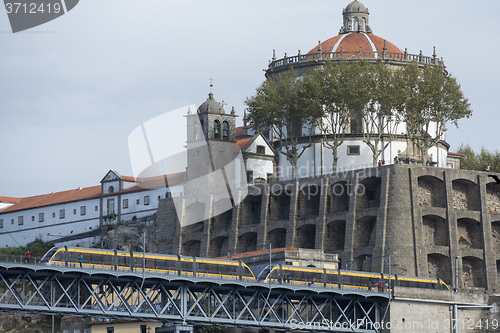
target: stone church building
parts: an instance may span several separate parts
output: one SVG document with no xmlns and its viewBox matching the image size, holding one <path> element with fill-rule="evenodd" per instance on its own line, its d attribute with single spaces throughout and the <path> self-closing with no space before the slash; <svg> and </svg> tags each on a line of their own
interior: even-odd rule
<svg viewBox="0 0 500 333">
<path fill-rule="evenodd" d="M 405 132 L 404 124 L 395 140 L 383 152 L 384 165 L 373 168 L 371 153 L 362 141 L 362 126 L 356 127 L 354 118 L 346 134 L 347 140 L 339 149 L 339 169 L 335 172 L 324 167 L 332 164 L 320 141 L 321 134 L 298 162 L 314 166 L 294 181 L 288 174 L 275 174 L 269 172 L 289 162 L 279 154 L 278 143 L 269 135 L 268 155 L 260 160 L 269 162 L 266 172 L 258 174 L 262 181 L 256 182 L 252 174 L 247 174 L 249 189 L 232 209 L 194 224 L 184 226 L 182 217 L 193 209 L 193 203 L 186 204 L 181 211 L 175 209 L 171 199 L 161 200 L 158 211 L 157 233 L 149 235 L 159 245 L 159 251 L 194 256 L 218 257 L 233 253 L 258 250 L 268 243 L 274 248 L 295 246 L 338 254 L 342 268 L 380 272 L 388 272 L 385 258 L 390 255 L 393 274 L 438 277 L 452 286 L 496 290 L 500 289 L 500 186 L 487 173 L 459 170 L 460 155 L 448 152 L 449 146 L 443 134 L 442 140 L 428 152 L 434 163 L 429 166 L 422 166 Z M 308 53 L 279 59 L 273 56 L 265 75 L 272 77 L 292 67 L 299 73 L 320 67 L 329 61 L 382 61 L 394 69 L 414 61 L 424 66 L 444 66 L 443 60 L 433 56 L 414 55 L 373 34 L 369 26 L 369 11 L 363 4 L 355 0 L 344 9 L 340 34 L 321 43 Z M 202 125 L 208 142 L 224 139 L 211 136 L 225 120 L 232 125 L 232 118 L 228 114 L 229 119 Z M 247 131 L 247 142 L 254 140 L 250 129 L 246 126 L 235 131 Z M 235 133 L 227 133 L 227 139 L 242 143 Z M 198 116 L 202 119 L 208 118 L 206 111 L 198 109 Z M 202 207 L 208 212 L 214 203 Z M 399 164 L 393 164 L 395 155 L 399 157 Z"/>
</svg>

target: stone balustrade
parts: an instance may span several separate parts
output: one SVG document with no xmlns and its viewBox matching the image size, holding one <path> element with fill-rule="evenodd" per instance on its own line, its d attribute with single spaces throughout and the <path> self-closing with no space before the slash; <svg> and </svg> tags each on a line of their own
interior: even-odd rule
<svg viewBox="0 0 500 333">
<path fill-rule="evenodd" d="M 432 57 L 424 56 L 421 51 L 419 54 L 410 54 L 406 51 L 402 53 L 384 51 L 380 52 L 368 51 L 352 51 L 348 52 L 341 49 L 340 52 L 322 52 L 303 54 L 300 53 L 294 56 L 289 56 L 285 53 L 284 57 L 280 59 L 273 58 L 269 63 L 268 70 L 272 70 L 282 66 L 292 66 L 295 64 L 305 64 L 309 62 L 331 61 L 354 60 L 385 60 L 404 63 L 413 62 L 417 62 L 423 65 L 439 65 L 444 67 L 444 60 L 438 58 L 435 54 Z"/>
</svg>

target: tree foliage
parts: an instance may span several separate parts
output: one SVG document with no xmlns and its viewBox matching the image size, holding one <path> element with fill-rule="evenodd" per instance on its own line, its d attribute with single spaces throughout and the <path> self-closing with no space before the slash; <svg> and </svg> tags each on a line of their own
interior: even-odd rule
<svg viewBox="0 0 500 333">
<path fill-rule="evenodd" d="M 371 63 L 362 61 L 352 62 L 328 62 L 322 69 L 313 71 L 299 78 L 292 69 L 274 80 L 268 79 L 258 88 L 255 95 L 247 99 L 250 123 L 257 129 L 272 129 L 274 140 L 278 140 L 281 151 L 292 165 L 295 174 L 298 159 L 311 144 L 304 144 L 304 136 L 310 137 L 313 133 L 312 125 L 316 126 L 324 137 L 323 145 L 333 151 L 333 170 L 336 171 L 338 158 L 337 150 L 343 144 L 349 125 L 353 131 L 353 122 L 357 119 L 361 120 L 362 124 L 359 134 L 363 136 L 363 142 L 371 149 L 374 164 L 399 132 L 405 131 L 402 124 L 406 122 L 406 133 L 416 147 L 423 165 L 429 162 L 428 150 L 444 138 L 447 123 L 457 124 L 458 120 L 470 117 L 472 112 L 468 101 L 464 96 L 455 78 L 445 72 L 442 66 L 428 66 L 420 67 L 418 63 L 413 62 L 397 70 L 392 70 L 382 63 Z M 306 128 L 310 129 L 306 134 L 302 133 Z"/>
<path fill-rule="evenodd" d="M 324 137 L 323 144 L 327 148 L 332 150 L 333 158 L 332 170 L 336 171 L 338 158 L 337 149 L 344 141 L 344 134 L 348 127 L 351 113 L 347 103 L 349 100 L 350 91 L 346 88 L 349 76 L 346 76 L 347 64 L 343 63 L 328 63 L 322 70 L 314 71 L 306 82 L 309 86 L 312 96 L 322 108 L 323 112 L 322 117 L 317 118 L 317 125 Z"/>
<path fill-rule="evenodd" d="M 400 82 L 404 85 L 403 104 L 400 110 L 407 127 L 407 133 L 411 141 L 418 147 L 421 157 L 422 163 L 426 165 L 429 160 L 427 153 L 430 148 L 443 139 L 447 123 L 451 123 L 458 127 L 458 120 L 469 117 L 472 113 L 469 102 L 464 96 L 455 78 L 448 74 L 444 75 L 442 67 L 438 66 L 425 66 L 422 70 L 415 62 L 404 67 L 401 71 L 401 78 Z"/>
<path fill-rule="evenodd" d="M 245 102 L 248 107 L 248 114 L 247 119 L 254 129 L 261 132 L 270 128 L 274 140 L 278 140 L 280 143 L 279 148 L 281 153 L 286 156 L 292 167 L 292 177 L 296 177 L 297 162 L 307 148 L 311 146 L 311 140 L 304 142 L 304 138 L 311 137 L 313 124 L 321 114 L 321 108 L 312 97 L 310 86 L 304 83 L 307 79 L 307 77 L 302 78 L 297 76 L 293 69 L 282 74 L 278 79 L 274 80 L 269 78 L 258 87 L 254 96 L 247 98 Z"/>
<path fill-rule="evenodd" d="M 46 243 L 39 239 L 35 239 L 34 241 L 29 243 L 25 246 L 15 247 L 4 248 L 0 248 L 0 253 L 5 254 L 23 255 L 28 249 L 34 257 L 41 257 L 53 247 L 54 247 L 54 243 Z"/>
<path fill-rule="evenodd" d="M 224 333 L 224 328 L 222 327 L 211 325 L 194 325 L 193 330 L 194 328 L 194 333 Z"/>
<path fill-rule="evenodd" d="M 457 152 L 465 156 L 463 160 L 461 161 L 460 166 L 461 169 L 481 171 L 484 171 L 485 166 L 490 166 L 490 172 L 500 172 L 500 151 L 490 152 L 483 147 L 477 154 L 469 145 L 461 145 Z"/>
</svg>

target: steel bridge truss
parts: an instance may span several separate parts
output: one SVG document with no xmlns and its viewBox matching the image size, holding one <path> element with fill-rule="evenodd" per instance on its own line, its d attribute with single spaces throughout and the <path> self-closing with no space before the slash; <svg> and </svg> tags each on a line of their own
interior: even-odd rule
<svg viewBox="0 0 500 333">
<path fill-rule="evenodd" d="M 332 288 L 282 285 L 271 285 L 260 283 L 248 283 L 231 280 L 209 280 L 178 276 L 149 275 L 144 279 L 140 274 L 68 269 L 30 269 L 19 267 L 0 267 L 0 311 L 22 311 L 36 313 L 114 318 L 123 318 L 139 320 L 152 320 L 187 324 L 211 324 L 223 326 L 257 327 L 261 328 L 306 331 L 371 332 L 380 332 L 382 304 L 388 301 L 383 295 L 351 292 Z"/>
</svg>

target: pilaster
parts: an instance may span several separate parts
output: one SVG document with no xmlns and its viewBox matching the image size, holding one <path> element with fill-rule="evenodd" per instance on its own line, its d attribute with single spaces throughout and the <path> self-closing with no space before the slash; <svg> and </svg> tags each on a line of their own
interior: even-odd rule
<svg viewBox="0 0 500 333">
<path fill-rule="evenodd" d="M 479 190 L 481 222 L 483 235 L 483 243 L 485 267 L 486 287 L 488 290 L 492 290 L 496 289 L 497 279 L 496 257 L 496 253 L 494 253 L 491 220 L 491 216 L 489 213 L 487 199 L 487 193 L 486 186 L 488 182 L 488 179 L 486 175 L 477 175 Z"/>
<path fill-rule="evenodd" d="M 329 189 L 330 181 L 329 183 L 330 177 L 321 177 L 320 188 L 321 192 L 319 210 L 319 214 L 317 219 L 315 241 L 315 249 L 324 250 L 324 241 L 325 231 L 327 202 L 328 198 Z"/>
<path fill-rule="evenodd" d="M 456 272 L 462 272 L 462 261 L 460 257 L 459 259 L 457 268 L 455 257 L 459 257 L 458 238 L 458 231 L 457 220 L 455 211 L 453 203 L 453 195 L 452 176 L 450 171 L 445 171 L 444 174 L 445 189 L 446 205 L 446 218 L 448 222 L 449 243 L 450 247 L 450 258 L 449 256 L 451 270 L 451 274 L 454 287 L 457 287 L 456 282 Z M 461 274 L 458 274 L 458 286 L 462 286 L 462 278 Z"/>
</svg>

